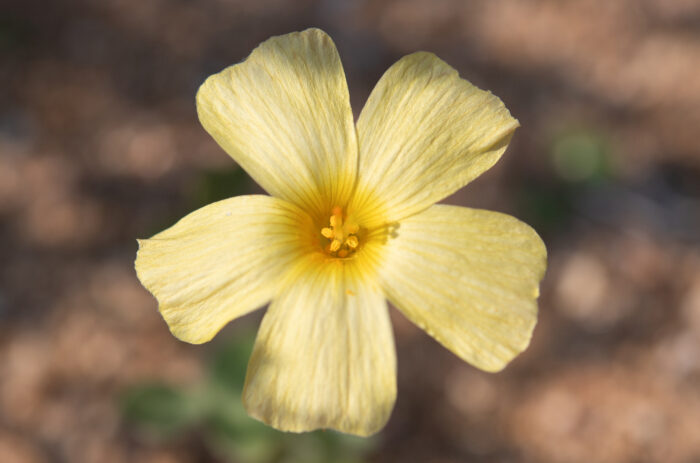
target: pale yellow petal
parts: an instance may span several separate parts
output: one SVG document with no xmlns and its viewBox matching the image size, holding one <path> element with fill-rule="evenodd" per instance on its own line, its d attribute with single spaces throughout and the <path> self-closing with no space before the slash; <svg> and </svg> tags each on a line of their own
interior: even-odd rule
<svg viewBox="0 0 700 463">
<path fill-rule="evenodd" d="M 303 244 L 308 242 L 309 217 L 297 207 L 283 200 L 266 196 L 239 196 L 211 204 L 188 215 L 173 226 L 149 239 L 139 241 L 139 249 L 135 265 L 140 282 L 158 299 L 160 312 L 175 336 L 184 341 L 197 344 L 208 341 L 228 322 L 266 304 L 271 299 L 278 288 L 282 274 L 301 253 L 306 252 Z"/>
<path fill-rule="evenodd" d="M 388 240 L 385 250 L 387 263 L 382 270 L 383 286 L 390 301 L 410 319 L 459 357 L 483 370 L 498 371 L 528 346 L 536 322 L 539 285 L 546 269 L 546 248 L 536 232 L 527 225 L 510 216 L 494 212 L 452 206 L 436 205 L 401 222 L 393 239 Z"/>
<path fill-rule="evenodd" d="M 420 211 L 451 194 L 492 166 L 502 155 L 518 123 L 495 95 L 479 89 L 460 77 L 454 69 L 431 53 L 420 52 L 402 58 L 385 73 L 373 91 L 357 122 L 359 150 L 358 189 L 352 203 L 352 210 L 364 211 L 364 221 L 370 224 L 374 220 L 395 221 Z"/>
<path fill-rule="evenodd" d="M 357 144 L 345 75 L 336 49 L 330 37 L 317 28 L 268 39 L 256 48 L 246 60 L 208 78 L 197 93 L 197 109 L 202 125 L 229 155 L 237 162 L 270 194 L 288 200 L 311 212 L 326 215 L 333 205 L 345 205 L 354 185 L 357 160 Z"/>
<path fill-rule="evenodd" d="M 263 320 L 249 365 L 244 392 L 244 403 L 250 415 L 280 430 L 300 432 L 323 428 L 331 428 L 347 433 L 365 436 L 375 433 L 384 426 L 392 410 L 396 393 L 395 347 L 385 299 L 376 283 L 368 275 L 367 266 L 362 266 L 359 259 L 343 261 L 329 259 L 318 253 L 303 261 L 289 276 L 290 286 L 272 302 Z"/>
</svg>

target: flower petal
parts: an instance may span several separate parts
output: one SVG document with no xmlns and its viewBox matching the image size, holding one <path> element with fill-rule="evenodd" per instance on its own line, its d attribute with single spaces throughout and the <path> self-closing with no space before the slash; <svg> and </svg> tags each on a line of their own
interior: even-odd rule
<svg viewBox="0 0 700 463">
<path fill-rule="evenodd" d="M 347 433 L 365 436 L 377 432 L 387 421 L 394 404 L 396 392 L 395 350 L 386 302 L 379 288 L 367 276 L 367 268 L 360 266 L 359 259 L 343 261 L 329 259 L 318 253 L 305 259 L 289 275 L 290 286 L 272 302 L 263 320 L 249 365 L 243 397 L 244 403 L 250 415 L 280 430 L 300 432 L 321 428 L 331 428 Z"/>
<path fill-rule="evenodd" d="M 303 252 L 304 230 L 310 229 L 310 218 L 297 207 L 285 201 L 267 196 L 239 196 L 211 204 L 186 216 L 175 225 L 147 240 L 139 240 L 139 249 L 135 264 L 139 280 L 158 299 L 160 311 L 175 336 L 184 341 L 197 344 L 208 341 L 228 322 L 266 304 L 273 296 L 281 279 L 282 272 Z"/>
<path fill-rule="evenodd" d="M 336 49 L 330 37 L 317 28 L 272 38 L 258 46 L 244 62 L 232 66 L 208 78 L 197 93 L 197 109 L 202 125 L 227 153 L 237 162 L 270 194 L 287 200 L 309 211 L 326 215 L 333 205 L 345 205 L 354 186 L 357 158 L 357 144 L 345 75 Z"/>
<path fill-rule="evenodd" d="M 353 201 L 353 209 L 360 211 L 374 209 L 374 217 L 363 218 L 367 224 L 372 219 L 397 220 L 423 210 L 459 189 L 491 167 L 503 154 L 518 123 L 495 95 L 477 88 L 459 76 L 457 71 L 431 53 L 420 52 L 403 57 L 383 75 L 370 96 L 357 122 L 359 150 L 358 188 Z M 380 210 L 373 206 L 379 201 L 384 207 Z"/>
<path fill-rule="evenodd" d="M 479 368 L 488 371 L 498 371 L 528 346 L 536 321 L 539 283 L 546 269 L 546 248 L 536 232 L 527 225 L 510 216 L 494 212 L 453 206 L 436 205 L 401 222 L 396 232 L 397 237 L 388 241 L 386 248 L 386 265 L 381 269 L 383 286 L 390 301 L 405 315 L 459 357 Z"/>
</svg>

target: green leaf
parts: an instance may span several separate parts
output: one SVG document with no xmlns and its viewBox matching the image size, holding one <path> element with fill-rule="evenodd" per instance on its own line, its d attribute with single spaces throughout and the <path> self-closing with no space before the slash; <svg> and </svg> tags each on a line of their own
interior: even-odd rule
<svg viewBox="0 0 700 463">
<path fill-rule="evenodd" d="M 236 393 L 240 403 L 240 394 L 243 388 L 248 361 L 252 352 L 255 335 L 252 331 L 250 332 L 238 333 L 233 336 L 215 352 L 212 358 L 209 371 L 212 382 L 218 386 L 226 388 Z"/>
<path fill-rule="evenodd" d="M 123 414 L 127 421 L 131 422 L 159 436 L 170 436 L 195 423 L 199 415 L 198 411 L 186 394 L 173 387 L 162 384 L 145 384 L 130 388 L 123 394 L 121 402 Z"/>
<path fill-rule="evenodd" d="M 235 167 L 230 169 L 211 171 L 203 174 L 197 183 L 194 191 L 193 198 L 194 206 L 199 207 L 238 195 L 249 194 L 253 191 L 255 184 L 245 171 L 239 167 Z"/>
<path fill-rule="evenodd" d="M 593 181 L 609 177 L 611 168 L 610 162 L 611 148 L 606 136 L 602 133 L 593 129 L 581 128 L 572 128 L 561 132 L 553 141 L 551 149 L 552 160 L 556 171 L 563 180 L 574 183 Z"/>
</svg>

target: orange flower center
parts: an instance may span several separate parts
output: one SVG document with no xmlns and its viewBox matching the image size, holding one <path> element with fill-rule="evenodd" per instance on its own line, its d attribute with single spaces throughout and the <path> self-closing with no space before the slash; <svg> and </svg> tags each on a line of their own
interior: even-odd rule
<svg viewBox="0 0 700 463">
<path fill-rule="evenodd" d="M 357 249 L 359 245 L 358 233 L 360 228 L 357 224 L 347 217 L 344 217 L 342 208 L 336 205 L 332 210 L 332 214 L 330 217 L 330 227 L 325 227 L 321 229 L 321 235 L 329 241 L 324 248 L 325 252 L 333 257 L 344 258 L 353 254 Z"/>
</svg>

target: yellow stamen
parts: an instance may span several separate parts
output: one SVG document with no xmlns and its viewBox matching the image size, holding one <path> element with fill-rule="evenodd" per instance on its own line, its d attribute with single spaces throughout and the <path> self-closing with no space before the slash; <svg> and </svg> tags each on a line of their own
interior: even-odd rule
<svg viewBox="0 0 700 463">
<path fill-rule="evenodd" d="M 339 250 L 342 244 L 343 243 L 339 240 L 335 239 L 331 242 L 330 248 L 330 252 L 335 252 Z"/>
<path fill-rule="evenodd" d="M 332 209 L 332 214 L 329 219 L 330 227 L 325 227 L 321 229 L 321 235 L 331 242 L 324 246 L 324 250 L 333 257 L 344 258 L 349 256 L 355 252 L 359 246 L 359 240 L 356 235 L 360 229 L 359 225 L 343 216 L 343 209 L 337 206 Z"/>
<path fill-rule="evenodd" d="M 346 243 L 349 248 L 354 249 L 359 245 L 359 241 L 357 237 L 353 235 L 347 238 Z"/>
</svg>

